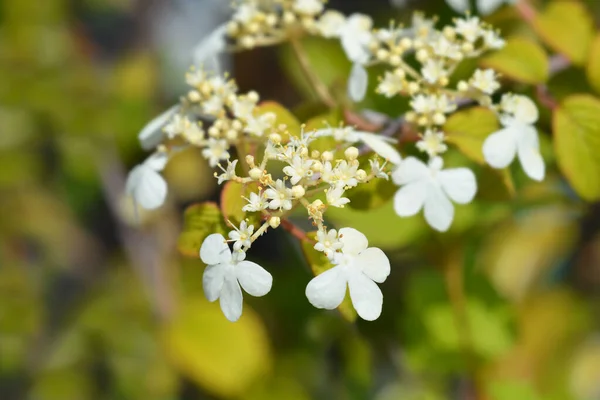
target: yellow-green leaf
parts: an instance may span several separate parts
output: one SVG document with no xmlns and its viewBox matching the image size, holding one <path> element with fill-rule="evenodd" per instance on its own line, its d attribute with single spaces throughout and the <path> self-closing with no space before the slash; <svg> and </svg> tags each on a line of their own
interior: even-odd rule
<svg viewBox="0 0 600 400">
<path fill-rule="evenodd" d="M 333 266 L 323 252 L 317 252 L 314 248 L 316 232 L 307 233 L 307 239 L 304 239 L 301 244 L 303 252 L 311 269 L 316 276 L 332 268 Z M 347 320 L 351 322 L 356 320 L 357 315 L 347 291 L 346 292 L 346 297 L 338 308 L 342 316 Z"/>
<path fill-rule="evenodd" d="M 251 386 L 267 377 L 272 365 L 272 354 L 266 331 L 258 316 L 246 305 L 242 317 L 235 323 L 230 322 L 224 317 L 217 303 L 212 304 L 202 298 L 186 298 L 177 315 L 163 330 L 162 339 L 165 350 L 171 363 L 183 373 L 208 391 L 220 397 L 227 398 L 238 397 L 246 393 Z"/>
<path fill-rule="evenodd" d="M 592 13 L 584 5 L 574 0 L 570 1 L 554 1 L 550 2 L 544 11 L 537 15 L 532 26 L 545 43 L 554 50 L 566 56 L 573 64 L 580 65 L 584 64 L 587 58 L 589 47 L 592 41 L 594 33 L 594 24 Z"/>
<path fill-rule="evenodd" d="M 492 68 L 504 75 L 521 82 L 533 84 L 545 82 L 549 77 L 549 63 L 547 55 L 542 47 L 536 43 L 528 39 L 517 37 L 508 39 L 504 48 L 482 59 L 481 64 L 486 67 Z"/>
<path fill-rule="evenodd" d="M 258 105 L 254 113 L 258 116 L 268 113 L 273 113 L 276 117 L 276 122 L 275 127 L 277 128 L 281 125 L 285 125 L 290 135 L 294 135 L 298 136 L 301 131 L 301 125 L 297 118 L 287 109 L 279 103 L 271 101 L 266 101 L 268 102 L 263 102 Z"/>
<path fill-rule="evenodd" d="M 251 224 L 256 225 L 260 220 L 260 213 L 246 213 L 241 209 L 248 203 L 244 198 L 249 198 L 251 192 L 257 192 L 258 190 L 257 184 L 253 183 L 247 184 L 243 184 L 229 180 L 225 185 L 221 195 L 221 209 L 224 217 L 233 223 L 238 226 L 241 221 L 247 218 L 249 219 Z"/>
<path fill-rule="evenodd" d="M 591 46 L 590 55 L 588 60 L 586 69 L 588 81 L 595 90 L 600 93 L 600 34 L 594 38 Z"/>
<path fill-rule="evenodd" d="M 554 142 L 558 165 L 576 192 L 585 200 L 594 201 L 600 199 L 600 139 L 600 100 L 590 95 L 573 95 L 564 100 L 554 114 L 553 125 L 555 139 Z"/>
<path fill-rule="evenodd" d="M 183 229 L 178 240 L 178 249 L 183 255 L 191 257 L 198 258 L 201 245 L 205 238 L 212 233 L 219 233 L 225 235 L 227 231 L 221 212 L 215 203 L 208 202 L 193 205 L 187 208 L 184 214 L 184 218 Z"/>
<path fill-rule="evenodd" d="M 315 131 L 332 127 L 337 127 L 343 119 L 339 111 L 337 110 L 332 110 L 331 112 L 314 117 L 307 121 L 305 125 L 305 131 L 308 132 Z M 334 138 L 330 136 L 326 136 L 317 139 L 310 144 L 310 150 L 317 150 L 321 152 L 326 151 L 330 151 L 336 148 L 337 144 Z"/>
</svg>

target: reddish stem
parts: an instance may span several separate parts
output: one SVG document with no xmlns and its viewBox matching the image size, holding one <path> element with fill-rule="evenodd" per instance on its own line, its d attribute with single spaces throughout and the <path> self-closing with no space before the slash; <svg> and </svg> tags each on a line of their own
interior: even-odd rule
<svg viewBox="0 0 600 400">
<path fill-rule="evenodd" d="M 537 17 L 537 11 L 529 4 L 527 0 L 518 0 L 515 6 L 521 17 L 526 22 L 531 25 Z"/>
<path fill-rule="evenodd" d="M 298 227 L 289 220 L 285 219 L 281 219 L 281 221 L 280 225 L 293 236 L 302 241 L 304 240 L 308 240 L 308 238 L 306 232 Z"/>
</svg>

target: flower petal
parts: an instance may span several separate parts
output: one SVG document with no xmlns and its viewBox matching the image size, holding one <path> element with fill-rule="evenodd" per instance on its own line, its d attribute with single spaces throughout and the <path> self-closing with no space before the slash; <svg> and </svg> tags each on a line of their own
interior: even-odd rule
<svg viewBox="0 0 600 400">
<path fill-rule="evenodd" d="M 135 200 L 142 208 L 150 210 L 160 207 L 165 201 L 167 194 L 167 184 L 163 177 L 157 172 L 145 165 L 138 165 L 131 171 L 126 184 L 126 190 L 133 196 Z"/>
<path fill-rule="evenodd" d="M 144 150 L 149 150 L 157 146 L 161 141 L 163 137 L 162 129 L 169 119 L 179 111 L 179 104 L 173 106 L 147 123 L 138 135 L 141 146 Z"/>
<path fill-rule="evenodd" d="M 447 4 L 457 12 L 460 13 L 465 13 L 468 9 L 469 11 L 470 5 L 469 0 L 446 0 Z"/>
<path fill-rule="evenodd" d="M 412 182 L 426 179 L 429 175 L 429 169 L 425 163 L 414 157 L 406 157 L 392 173 L 392 179 L 396 185 L 404 185 Z"/>
<path fill-rule="evenodd" d="M 438 180 L 448 197 L 458 204 L 466 204 L 472 201 L 477 191 L 477 184 L 475 176 L 471 170 L 466 168 L 456 168 L 439 171 L 438 175 Z"/>
<path fill-rule="evenodd" d="M 196 46 L 193 51 L 193 60 L 194 64 L 199 66 L 208 61 L 217 64 L 212 66 L 216 69 L 218 65 L 217 55 L 226 49 L 226 42 L 227 24 L 222 24 L 213 31 Z"/>
<path fill-rule="evenodd" d="M 451 224 L 454 216 L 454 207 L 440 186 L 431 185 L 424 206 L 424 213 L 426 221 L 435 229 L 442 232 L 447 231 Z"/>
<path fill-rule="evenodd" d="M 422 208 L 425 202 L 428 190 L 428 183 L 425 181 L 418 181 L 407 184 L 398 190 L 394 197 L 394 209 L 397 214 L 402 217 L 408 217 L 417 214 Z"/>
<path fill-rule="evenodd" d="M 358 270 L 350 274 L 348 284 L 351 298 L 353 305 L 359 316 L 365 320 L 372 321 L 376 319 L 380 316 L 382 309 L 383 295 L 377 284 L 370 279 L 364 274 Z"/>
<path fill-rule="evenodd" d="M 341 38 L 341 43 L 344 50 L 349 60 L 355 63 L 365 64 L 369 60 L 370 56 L 368 52 L 363 46 L 359 40 L 357 40 L 357 36 L 346 29 L 342 33 Z"/>
<path fill-rule="evenodd" d="M 543 181 L 545 174 L 545 164 L 539 150 L 539 139 L 536 129 L 532 126 L 527 126 L 527 128 L 522 130 L 518 142 L 518 158 L 526 174 L 532 179 L 539 181 Z"/>
<path fill-rule="evenodd" d="M 248 261 L 242 261 L 235 266 L 235 272 L 238 280 L 244 290 L 250 295 L 258 297 L 266 295 L 271 290 L 273 278 L 271 274 L 258 264 Z"/>
<path fill-rule="evenodd" d="M 505 0 L 477 0 L 477 2 L 478 12 L 482 15 L 488 15 L 495 11 Z"/>
<path fill-rule="evenodd" d="M 343 244 L 342 251 L 345 254 L 352 255 L 356 255 L 368 248 L 368 240 L 364 234 L 357 230 L 353 228 L 343 228 L 339 230 L 339 235 L 340 241 Z"/>
<path fill-rule="evenodd" d="M 207 299 L 211 302 L 213 302 L 219 298 L 224 283 L 225 273 L 227 270 L 227 264 L 216 264 L 212 265 L 208 265 L 205 270 L 203 274 L 203 287 L 204 293 Z"/>
<path fill-rule="evenodd" d="M 389 275 L 391 270 L 389 260 L 385 253 L 379 248 L 371 247 L 373 248 L 368 248 L 360 253 L 355 260 L 356 265 L 361 268 L 362 272 L 368 277 L 374 281 L 380 283 L 384 282 Z"/>
<path fill-rule="evenodd" d="M 358 63 L 354 63 L 350 75 L 348 82 L 348 93 L 351 99 L 355 102 L 359 102 L 363 100 L 365 96 L 367 90 L 368 84 L 368 74 L 366 70 L 362 65 Z"/>
<path fill-rule="evenodd" d="M 359 139 L 369 147 L 376 153 L 393 164 L 399 165 L 402 160 L 399 152 L 391 145 L 387 142 L 386 138 L 381 136 L 366 132 L 357 132 Z"/>
<path fill-rule="evenodd" d="M 231 252 L 224 237 L 220 234 L 215 233 L 206 237 L 201 246 L 200 253 L 200 257 L 203 262 L 208 265 L 214 265 L 222 263 L 229 263 L 231 260 Z"/>
<path fill-rule="evenodd" d="M 144 165 L 148 167 L 157 172 L 162 171 L 165 167 L 169 159 L 168 154 L 164 152 L 158 151 L 149 156 L 144 162 Z"/>
<path fill-rule="evenodd" d="M 234 322 L 238 320 L 242 314 L 243 302 L 242 292 L 240 286 L 234 273 L 227 273 L 225 277 L 220 296 L 220 306 L 225 316 L 229 321 Z"/>
<path fill-rule="evenodd" d="M 347 280 L 343 272 L 342 267 L 333 267 L 312 279 L 307 285 L 305 293 L 310 303 L 317 308 L 326 309 L 334 309 L 340 305 L 344 298 L 346 291 Z"/>
<path fill-rule="evenodd" d="M 503 168 L 509 165 L 516 155 L 516 141 L 515 137 L 520 133 L 515 130 L 519 129 L 513 125 L 496 132 L 487 137 L 484 142 L 482 150 L 486 162 L 491 166 L 495 168 Z"/>
</svg>

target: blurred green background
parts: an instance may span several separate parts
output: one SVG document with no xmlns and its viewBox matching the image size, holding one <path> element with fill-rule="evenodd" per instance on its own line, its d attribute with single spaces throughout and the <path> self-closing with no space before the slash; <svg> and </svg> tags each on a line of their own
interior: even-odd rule
<svg viewBox="0 0 600 400">
<path fill-rule="evenodd" d="M 383 316 L 375 322 L 349 324 L 338 313 L 313 309 L 303 292 L 311 276 L 297 241 L 279 229 L 258 242 L 249 255 L 274 274 L 274 290 L 265 298 L 246 297 L 244 315 L 238 323 L 228 323 L 217 305 L 206 302 L 202 290 L 202 262 L 181 257 L 176 251 L 184 207 L 194 202 L 219 199 L 219 189 L 201 155 L 192 149 L 175 157 L 165 172 L 171 192 L 167 206 L 158 211 L 143 214 L 138 224 L 122 191 L 127 170 L 146 157 L 137 143 L 137 132 L 151 118 L 178 100 L 194 44 L 228 14 L 226 0 L 3 0 L 0 13 L 0 399 L 70 400 L 89 399 L 193 400 L 198 399 L 387 399 L 600 400 L 600 205 L 581 202 L 556 170 L 548 134 L 542 142 L 550 173 L 544 183 L 530 183 L 518 168 L 514 169 L 518 196 L 510 200 L 483 182 L 477 202 L 457 209 L 457 218 L 449 234 L 435 234 L 419 216 L 403 220 L 395 216 L 390 201 L 368 212 L 348 208 L 331 214 L 334 226 L 353 226 L 366 234 L 372 246 L 382 247 L 392 260 L 392 276 L 381 286 L 385 297 Z M 308 107 L 298 108 L 310 96 L 286 47 L 241 53 L 225 60 L 243 91 L 252 89 L 303 114 Z M 383 23 L 391 17 L 409 21 L 411 8 L 423 9 L 447 22 L 453 14 L 443 1 L 405 1 L 408 8 L 392 9 L 386 1 L 330 1 L 332 8 L 370 13 Z M 307 42 L 317 70 L 332 87 L 344 90 L 344 77 L 350 67 L 336 43 Z M 571 68 L 549 84 L 558 98 L 565 87 L 588 91 L 578 69 Z M 406 109 L 406 101 L 392 101 L 373 95 L 362 104 L 397 117 Z M 505 31 L 523 30 L 511 10 L 504 9 L 489 19 Z M 451 162 L 472 165 L 457 153 L 449 156 Z M 596 13 L 599 4 L 592 0 L 586 4 Z M 548 115 L 539 128 L 548 132 Z"/>
</svg>

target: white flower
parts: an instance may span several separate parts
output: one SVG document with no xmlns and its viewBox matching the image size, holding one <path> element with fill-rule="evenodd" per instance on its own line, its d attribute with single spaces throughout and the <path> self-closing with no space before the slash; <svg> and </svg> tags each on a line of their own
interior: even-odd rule
<svg viewBox="0 0 600 400">
<path fill-rule="evenodd" d="M 238 160 L 237 159 L 232 162 L 231 163 L 228 159 L 227 162 L 227 169 L 224 169 L 219 163 L 218 166 L 224 173 L 218 176 L 217 175 L 218 183 L 220 185 L 224 182 L 230 180 L 236 176 L 236 174 L 235 169 L 238 162 Z M 215 175 L 216 177 L 216 172 Z"/>
<path fill-rule="evenodd" d="M 269 112 L 263 114 L 258 117 L 251 117 L 247 119 L 246 123 L 246 127 L 244 128 L 244 132 L 255 136 L 260 137 L 264 135 L 266 131 L 272 128 L 274 123 L 276 120 L 276 114 Z"/>
<path fill-rule="evenodd" d="M 195 65 L 200 66 L 208 62 L 213 63 L 213 70 L 219 70 L 218 55 L 225 50 L 226 44 L 227 24 L 219 26 L 197 45 L 193 51 L 193 61 Z"/>
<path fill-rule="evenodd" d="M 354 143 L 360 141 L 372 149 L 376 153 L 383 158 L 388 160 L 395 165 L 401 162 L 401 156 L 399 153 L 390 143 L 396 143 L 396 140 L 380 135 L 378 135 L 368 132 L 355 131 L 352 127 L 346 127 L 344 128 L 328 128 L 316 131 L 314 135 L 315 138 L 327 136 L 333 136 L 338 141 L 345 141 L 348 143 Z"/>
<path fill-rule="evenodd" d="M 345 16 L 339 12 L 334 10 L 327 10 L 319 19 L 316 24 L 317 28 L 323 37 L 330 38 L 339 37 L 341 31 L 346 21 Z"/>
<path fill-rule="evenodd" d="M 436 83 L 441 79 L 447 77 L 448 73 L 444 64 L 443 61 L 429 58 L 421 69 L 421 73 L 426 82 L 433 84 Z"/>
<path fill-rule="evenodd" d="M 149 150 L 157 146 L 161 141 L 163 137 L 162 129 L 168 122 L 180 109 L 180 105 L 178 103 L 167 110 L 147 123 L 137 136 L 143 149 Z"/>
<path fill-rule="evenodd" d="M 425 152 L 430 156 L 428 157 L 434 157 L 446 151 L 448 147 L 444 142 L 445 141 L 445 137 L 444 133 L 439 131 L 428 129 L 423 136 L 423 138 L 418 142 L 417 142 L 416 146 L 420 151 Z"/>
<path fill-rule="evenodd" d="M 498 32 L 491 29 L 488 29 L 483 32 L 482 36 L 485 46 L 490 49 L 500 49 L 505 46 L 505 42 L 500 36 Z"/>
<path fill-rule="evenodd" d="M 228 151 L 229 146 L 226 140 L 220 139 L 209 138 L 206 148 L 202 150 L 202 154 L 204 158 L 208 160 L 211 167 L 215 167 L 221 160 L 225 160 L 229 159 L 230 155 Z"/>
<path fill-rule="evenodd" d="M 319 0 L 295 0 L 293 6 L 293 10 L 300 14 L 309 16 L 313 16 L 318 14 L 322 12 L 324 8 L 323 2 Z"/>
<path fill-rule="evenodd" d="M 249 203 L 243 207 L 241 211 L 250 212 L 258 212 L 266 209 L 268 205 L 266 201 L 263 196 L 263 193 L 255 194 L 257 193 L 252 192 L 249 199 L 247 198 L 243 198 Z"/>
<path fill-rule="evenodd" d="M 413 157 L 407 157 L 392 174 L 392 178 L 395 183 L 402 186 L 394 196 L 394 207 L 397 214 L 403 218 L 417 214 L 423 207 L 426 221 L 435 229 L 439 231 L 446 231 L 450 226 L 454 216 L 454 208 L 450 199 L 459 204 L 466 204 L 472 201 L 476 193 L 477 186 L 474 174 L 468 168 L 459 168 L 442 170 L 443 162 L 441 158 L 437 157 L 431 160 L 428 166 L 421 161 Z"/>
<path fill-rule="evenodd" d="M 203 275 L 203 287 L 206 298 L 211 302 L 220 299 L 220 306 L 226 318 L 233 322 L 237 321 L 242 314 L 243 302 L 241 287 L 250 295 L 259 297 L 267 294 L 272 286 L 272 275 L 259 265 L 249 261 L 244 261 L 245 252 L 237 252 L 232 254 L 223 236 L 219 234 L 211 234 L 204 241 L 200 250 L 200 258 L 207 266 Z"/>
<path fill-rule="evenodd" d="M 333 254 L 339 250 L 343 247 L 343 243 L 338 239 L 338 233 L 334 228 L 328 231 L 322 230 L 317 231 L 317 235 L 316 236 L 317 242 L 314 247 L 315 250 L 325 253 L 328 258 L 332 258 Z"/>
<path fill-rule="evenodd" d="M 369 161 L 371 168 L 371 173 L 372 173 L 374 177 L 389 180 L 389 175 L 383 169 L 387 163 L 387 161 L 382 165 L 380 167 L 378 159 L 370 159 Z"/>
<path fill-rule="evenodd" d="M 292 206 L 292 196 L 293 198 L 292 190 L 286 187 L 283 180 L 280 179 L 275 182 L 275 187 L 269 187 L 264 193 L 265 197 L 270 200 L 269 205 L 269 209 L 276 209 L 291 210 Z"/>
<path fill-rule="evenodd" d="M 506 168 L 517 155 L 524 171 L 529 177 L 537 181 L 543 180 L 545 175 L 545 165 L 539 149 L 539 140 L 537 131 L 533 124 L 537 121 L 538 111 L 534 103 L 528 97 L 512 95 L 508 97 L 504 95 L 502 103 L 504 110 L 513 114 L 511 115 L 503 115 L 500 120 L 504 128 L 492 134 L 484 141 L 483 152 L 486 162 L 494 168 Z"/>
<path fill-rule="evenodd" d="M 455 29 L 456 33 L 460 34 L 469 42 L 473 43 L 483 34 L 483 30 L 481 26 L 480 21 L 478 17 L 471 17 L 465 19 L 459 18 L 455 20 Z"/>
<path fill-rule="evenodd" d="M 341 186 L 336 186 L 331 188 L 326 191 L 326 199 L 329 205 L 336 207 L 342 208 L 351 201 L 347 197 L 342 197 L 344 194 L 344 188 Z"/>
<path fill-rule="evenodd" d="M 250 96 L 239 96 L 234 102 L 232 109 L 234 115 L 238 118 L 244 120 L 248 119 L 253 118 L 253 114 L 256 107 L 256 100 Z"/>
<path fill-rule="evenodd" d="M 477 0 L 477 8 L 480 14 L 485 15 L 491 14 L 494 11 L 504 3 L 512 3 L 516 0 Z M 456 11 L 460 13 L 464 13 L 469 10 L 470 6 L 470 0 L 446 0 L 447 3 Z"/>
<path fill-rule="evenodd" d="M 244 246 L 247 250 L 252 245 L 251 238 L 254 231 L 254 225 L 248 225 L 246 221 L 241 221 L 239 229 L 234 227 L 234 230 L 228 233 L 229 239 L 233 240 L 234 242 L 233 248 L 235 252 L 240 252 Z"/>
<path fill-rule="evenodd" d="M 236 7 L 234 15 L 232 16 L 232 20 L 239 22 L 244 25 L 250 23 L 258 15 L 259 11 L 255 4 L 248 2 L 243 2 Z"/>
<path fill-rule="evenodd" d="M 369 248 L 367 238 L 360 232 L 352 228 L 342 228 L 339 232 L 340 240 L 343 244 L 341 256 L 334 261 L 335 266 L 312 279 L 307 286 L 306 295 L 310 303 L 317 308 L 326 309 L 334 309 L 342 303 L 348 286 L 352 303 L 361 318 L 371 321 L 377 319 L 381 314 L 383 299 L 383 294 L 375 282 L 380 283 L 384 282 L 390 273 L 390 263 L 385 253 L 378 248 L 373 247 Z"/>
<path fill-rule="evenodd" d="M 431 44 L 435 55 L 455 60 L 461 60 L 463 56 L 459 45 L 449 40 L 443 35 L 439 35 Z"/>
<path fill-rule="evenodd" d="M 167 186 L 166 182 L 159 172 L 163 170 L 168 160 L 168 155 L 162 152 L 157 152 L 149 157 L 141 164 L 134 167 L 129 174 L 126 183 L 126 193 L 132 196 L 136 204 L 139 204 L 142 208 L 150 210 L 160 207 L 165 201 L 167 194 Z"/>
<path fill-rule="evenodd" d="M 495 71 L 493 69 L 489 69 L 483 70 L 477 69 L 474 74 L 470 81 L 471 86 L 472 86 L 487 94 L 492 94 L 501 87 L 499 83 L 498 83 Z"/>
<path fill-rule="evenodd" d="M 348 82 L 348 88 L 347 88 L 349 96 L 354 102 L 359 102 L 363 100 L 366 94 L 368 86 L 368 74 L 365 68 L 359 63 L 354 63 L 351 72 Z"/>
<path fill-rule="evenodd" d="M 164 126 L 163 131 L 169 139 L 173 139 L 176 136 L 181 134 L 189 129 L 193 129 L 194 125 L 198 128 L 197 124 L 194 124 L 186 117 L 181 117 L 183 116 L 176 114 L 178 115 L 174 115 L 168 124 Z"/>
<path fill-rule="evenodd" d="M 203 113 L 208 115 L 217 116 L 223 109 L 224 105 L 224 101 L 222 97 L 218 95 L 213 95 L 208 99 L 204 101 L 201 105 Z"/>
<path fill-rule="evenodd" d="M 377 88 L 377 92 L 389 98 L 393 97 L 400 92 L 405 89 L 405 78 L 401 75 L 397 73 L 386 71 L 384 77 L 380 82 Z"/>
<path fill-rule="evenodd" d="M 348 187 L 349 188 L 354 187 L 358 185 L 358 181 L 356 177 L 358 169 L 358 163 L 349 163 L 345 160 L 341 160 L 336 166 L 334 170 L 335 178 L 335 182 L 337 186 L 344 188 Z"/>
<path fill-rule="evenodd" d="M 412 109 L 419 114 L 424 114 L 426 115 L 436 113 L 448 114 L 456 110 L 457 106 L 446 94 L 434 95 L 436 94 L 428 95 L 419 94 L 413 98 L 410 102 Z"/>
<path fill-rule="evenodd" d="M 314 161 L 309 159 L 304 159 L 300 156 L 295 155 L 292 159 L 289 166 L 283 167 L 283 172 L 291 178 L 290 181 L 292 185 L 296 185 L 301 180 L 312 173 L 311 169 L 310 169 Z"/>
<path fill-rule="evenodd" d="M 368 47 L 372 39 L 373 39 L 371 31 L 373 23 L 372 19 L 367 15 L 355 13 L 348 17 L 344 24 L 340 29 L 339 33 L 342 46 L 349 60 L 355 63 L 364 64 L 371 58 L 371 53 Z"/>
</svg>

